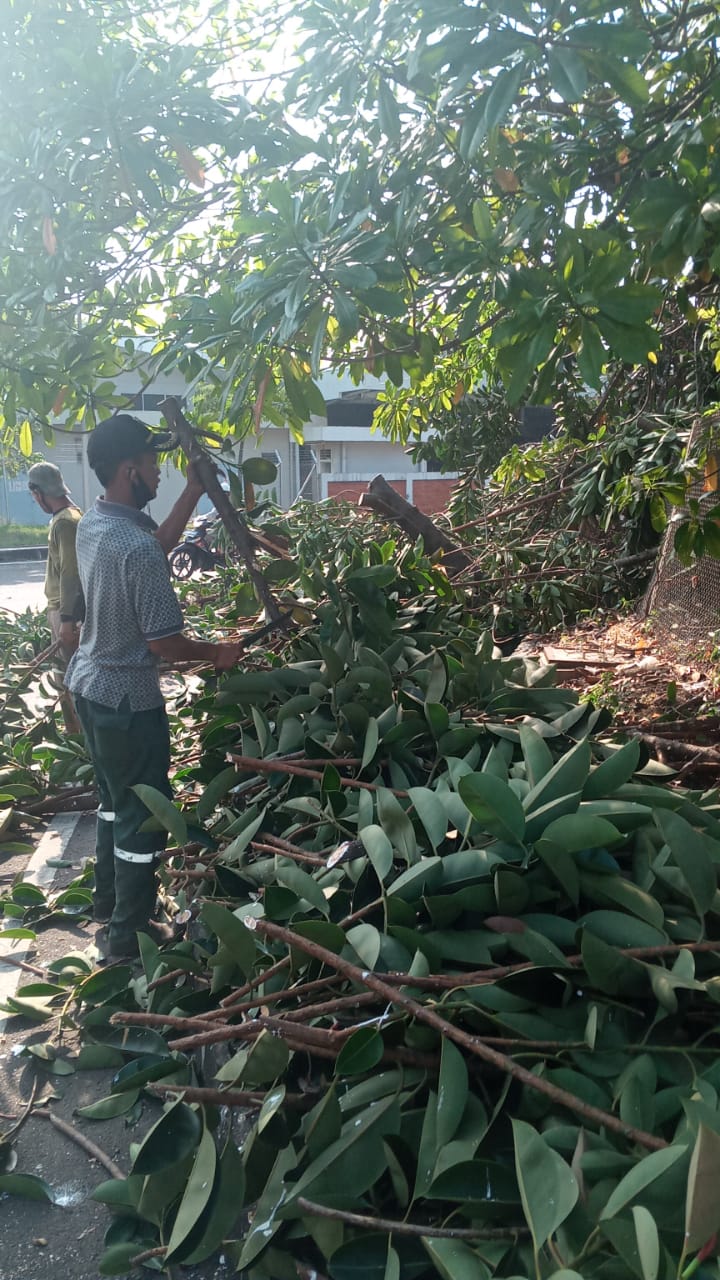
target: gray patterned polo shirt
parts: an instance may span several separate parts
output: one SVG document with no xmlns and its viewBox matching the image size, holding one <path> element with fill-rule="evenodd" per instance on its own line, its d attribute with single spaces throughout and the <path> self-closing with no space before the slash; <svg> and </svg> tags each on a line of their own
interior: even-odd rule
<svg viewBox="0 0 720 1280">
<path fill-rule="evenodd" d="M 126 697 L 132 711 L 149 710 L 162 704 L 156 660 L 146 642 L 181 633 L 185 622 L 170 579 L 166 556 L 152 531 L 157 527 L 147 514 L 130 507 L 99 499 L 79 522 L 76 543 L 78 567 L 87 609 L 78 648 L 68 666 L 65 683 L 72 692 L 116 710 Z"/>
</svg>

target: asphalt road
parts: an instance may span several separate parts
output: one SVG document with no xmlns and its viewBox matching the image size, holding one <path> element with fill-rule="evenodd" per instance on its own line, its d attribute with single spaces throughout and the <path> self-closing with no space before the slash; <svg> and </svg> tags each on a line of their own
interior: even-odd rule
<svg viewBox="0 0 720 1280">
<path fill-rule="evenodd" d="M 45 598 L 43 588 L 45 573 L 45 563 L 41 561 L 26 561 L 13 563 L 0 563 L 0 609 L 20 614 L 29 609 L 36 611 L 45 608 Z"/>
<path fill-rule="evenodd" d="M 51 1186 L 54 1204 L 0 1193 L 0 1280 L 54 1280 L 68 1276 L 75 1280 L 97 1280 L 104 1235 L 113 1222 L 113 1214 L 90 1197 L 96 1186 L 108 1178 L 108 1172 L 45 1119 L 32 1113 L 13 1140 L 19 1173 L 39 1174 Z M 98 1122 L 77 1115 L 77 1108 L 99 1101 L 110 1093 L 113 1070 L 76 1070 L 69 1075 L 51 1076 L 34 1069 L 32 1061 L 22 1052 L 32 1045 L 50 1042 L 58 1045 L 58 1055 L 74 1066 L 80 1043 L 71 1014 L 58 1041 L 56 1028 L 0 1013 L 0 1134 L 25 1114 L 35 1081 L 38 1099 L 51 1093 L 50 1111 L 99 1146 L 123 1171 L 130 1171 L 130 1142 L 140 1142 L 162 1111 L 161 1103 L 145 1093 L 131 1115 Z M 19 874 L 51 895 L 67 885 L 80 871 L 84 860 L 93 853 L 95 833 L 94 814 L 61 815 L 40 838 L 29 865 L 26 855 L 6 855 L 2 873 L 9 881 Z M 35 943 L 3 940 L 5 953 L 42 967 L 72 952 L 82 952 L 90 959 L 97 925 L 74 917 L 55 917 L 38 932 Z M 182 1269 L 183 1280 L 233 1280 L 233 1262 L 222 1252 L 201 1265 Z M 0 994 L 5 1000 L 38 978 L 3 962 L 0 951 Z"/>
</svg>

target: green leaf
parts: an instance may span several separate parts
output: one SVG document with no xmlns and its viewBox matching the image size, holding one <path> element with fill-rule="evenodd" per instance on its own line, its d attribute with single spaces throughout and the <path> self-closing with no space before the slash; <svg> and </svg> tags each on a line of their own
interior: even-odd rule
<svg viewBox="0 0 720 1280">
<path fill-rule="evenodd" d="M 640 962 L 630 957 L 624 956 L 613 946 L 604 941 L 590 930 L 586 929 L 582 932 L 581 949 L 584 967 L 593 986 L 610 995 L 625 994 L 637 994 L 646 990 L 647 986 L 646 971 Z"/>
<path fill-rule="evenodd" d="M 93 1103 L 76 1109 L 76 1114 L 94 1121 L 102 1121 L 115 1118 L 128 1112 L 133 1108 L 139 1096 L 139 1089 L 127 1092 L 112 1094 Z"/>
<path fill-rule="evenodd" d="M 597 910 L 588 913 L 578 921 L 583 927 L 611 945 L 626 948 L 662 945 L 668 941 L 666 933 L 650 925 L 644 920 L 614 910 Z"/>
<path fill-rule="evenodd" d="M 245 1056 L 238 1078 L 251 1085 L 269 1083 L 277 1079 L 287 1067 L 290 1055 L 286 1042 L 280 1037 L 272 1035 L 267 1029 L 263 1029 Z"/>
<path fill-rule="evenodd" d="M 265 820 L 266 809 L 264 807 L 260 812 L 251 817 L 244 815 L 246 819 L 238 833 L 232 841 L 222 852 L 223 862 L 231 863 L 237 861 Z M 232 828 L 237 828 L 235 823 Z"/>
<path fill-rule="evenodd" d="M 205 1128 L 198 1146 L 190 1175 L 177 1213 L 168 1245 L 165 1259 L 166 1263 L 170 1263 L 200 1218 L 210 1199 L 214 1183 L 217 1159 L 215 1144 L 212 1134 Z"/>
<path fill-rule="evenodd" d="M 202 921 L 227 949 L 244 976 L 248 976 L 252 971 L 257 957 L 257 949 L 254 937 L 238 917 L 227 908 L 213 902 L 206 901 L 203 905 L 201 912 Z"/>
<path fill-rule="evenodd" d="M 658 308 L 662 303 L 662 293 L 657 287 L 630 281 L 617 288 L 597 294 L 597 303 L 604 317 L 608 317 L 623 326 L 640 326 L 645 321 L 650 321 Z"/>
<path fill-rule="evenodd" d="M 671 1145 L 666 1148 L 652 1153 L 640 1160 L 620 1181 L 611 1194 L 600 1215 L 600 1220 L 604 1221 L 612 1218 L 661 1176 L 681 1157 L 687 1154 L 687 1147 L 680 1145 Z"/>
<path fill-rule="evenodd" d="M 219 802 L 240 780 L 240 775 L 233 765 L 220 771 L 207 785 L 197 804 L 196 813 L 199 821 L 203 822 L 208 819 Z"/>
<path fill-rule="evenodd" d="M 183 1069 L 183 1063 L 169 1054 L 163 1056 L 154 1054 L 144 1055 L 134 1059 L 119 1070 L 113 1077 L 111 1081 L 111 1089 L 113 1093 L 121 1093 L 142 1088 L 146 1083 L 176 1074 Z"/>
<path fill-rule="evenodd" d="M 553 758 L 547 743 L 535 729 L 528 725 L 523 724 L 519 731 L 521 747 L 526 768 L 527 780 L 531 787 L 535 787 L 545 776 L 553 766 Z"/>
<path fill-rule="evenodd" d="M 54 1015 L 52 1007 L 52 1002 L 55 997 L 22 998 L 18 996 L 9 996 L 4 1003 L 0 1003 L 0 1008 L 9 1013 L 25 1017 L 35 1022 L 43 1022 L 51 1019 Z"/>
<path fill-rule="evenodd" d="M 207 1260 L 231 1233 L 243 1206 L 245 1187 L 245 1167 L 234 1137 L 230 1134 L 218 1162 L 214 1186 L 206 1214 L 206 1221 L 200 1242 L 193 1247 L 192 1252 L 185 1254 L 182 1260 L 185 1267 Z"/>
<path fill-rule="evenodd" d="M 345 1242 L 332 1252 L 327 1269 L 332 1280 L 393 1280 L 394 1273 L 389 1260 L 389 1236 L 384 1232 L 365 1232 Z M 418 1270 L 416 1266 L 406 1274 L 410 1277 L 418 1276 Z M 393 1237 L 396 1246 L 401 1255 L 403 1251 L 397 1237 Z M 428 1272 L 426 1268 L 423 1276 Z"/>
<path fill-rule="evenodd" d="M 178 1099 L 159 1119 L 146 1135 L 133 1161 L 132 1173 L 146 1175 L 155 1174 L 185 1159 L 196 1149 L 202 1135 L 202 1121 L 199 1113 Z"/>
<path fill-rule="evenodd" d="M 436 850 L 446 837 L 448 824 L 447 814 L 439 802 L 436 793 L 428 787 L 417 786 L 408 788 L 408 795 L 433 849 Z"/>
<path fill-rule="evenodd" d="M 356 305 L 349 295 L 339 290 L 332 290 L 331 295 L 334 313 L 341 331 L 346 338 L 350 337 L 356 333 L 360 322 L 360 318 Z"/>
<path fill-rule="evenodd" d="M 593 800 L 611 796 L 634 775 L 639 765 L 641 745 L 639 739 L 632 739 L 610 755 L 596 768 L 589 775 L 583 789 L 583 800 Z"/>
<path fill-rule="evenodd" d="M 662 905 L 656 898 L 640 889 L 636 883 L 616 875 L 596 874 L 580 872 L 580 883 L 583 895 L 593 901 L 603 904 L 610 903 L 618 906 L 643 920 L 654 928 L 662 929 L 665 922 L 665 917 Z"/>
<path fill-rule="evenodd" d="M 146 784 L 135 784 L 132 789 L 145 806 L 161 825 L 164 830 L 168 831 L 179 846 L 185 845 L 188 840 L 187 826 L 182 815 L 169 798 L 155 788 Z"/>
<path fill-rule="evenodd" d="M 417 1160 L 413 1200 L 426 1197 L 432 1182 L 440 1150 L 437 1138 L 437 1094 L 431 1090 L 428 1095 L 423 1117 Z"/>
<path fill-rule="evenodd" d="M 391 884 L 388 891 L 389 895 L 394 895 L 406 902 L 412 902 L 424 892 L 433 892 L 441 882 L 443 873 L 443 860 L 435 856 L 427 858 L 421 858 L 419 862 L 400 874 Z"/>
<path fill-rule="evenodd" d="M 521 803 L 510 787 L 501 780 L 489 774 L 471 773 L 461 778 L 458 784 L 458 792 L 464 804 L 483 830 L 513 844 L 521 844 L 525 829 L 525 817 Z"/>
<path fill-rule="evenodd" d="M 568 853 L 574 853 L 585 850 L 602 848 L 616 844 L 625 838 L 615 826 L 604 818 L 579 812 L 559 817 L 547 825 L 543 831 L 542 842 L 548 841 Z"/>
<path fill-rule="evenodd" d="M 90 1198 L 94 1201 L 116 1208 L 122 1208 L 131 1210 L 135 1207 L 132 1193 L 133 1182 L 132 1178 L 118 1179 L 112 1178 L 98 1184 L 91 1193 Z"/>
<path fill-rule="evenodd" d="M 276 876 L 278 883 L 288 888 L 300 898 L 307 902 L 324 916 L 327 917 L 329 913 L 329 906 L 322 889 L 310 875 L 297 865 L 278 861 Z"/>
<path fill-rule="evenodd" d="M 101 1276 L 127 1275 L 131 1270 L 132 1259 L 139 1253 L 143 1251 L 143 1246 L 136 1240 L 132 1242 L 125 1242 L 114 1244 L 104 1250 L 98 1265 L 98 1271 Z"/>
<path fill-rule="evenodd" d="M 685 1219 L 685 1243 L 687 1251 L 692 1252 L 702 1247 L 720 1227 L 720 1204 L 717 1193 L 720 1182 L 720 1134 L 700 1123 L 689 1167 L 686 1198 Z"/>
<path fill-rule="evenodd" d="M 295 1167 L 297 1159 L 293 1146 L 289 1144 L 280 1150 L 256 1206 L 251 1225 L 245 1237 L 242 1251 L 238 1264 L 238 1271 L 248 1267 L 267 1246 L 272 1237 L 282 1224 L 278 1211 L 283 1199 L 283 1184 L 286 1173 Z"/>
<path fill-rule="evenodd" d="M 448 732 L 450 723 L 449 714 L 446 708 L 441 703 L 426 701 L 424 704 L 424 713 L 428 724 L 434 737 L 439 744 L 441 739 L 444 739 Z"/>
<path fill-rule="evenodd" d="M 445 1146 L 455 1135 L 466 1106 L 468 1095 L 468 1073 L 464 1059 L 460 1051 L 452 1041 L 444 1037 L 442 1045 L 441 1064 L 438 1086 L 437 1117 L 437 1142 L 439 1147 Z"/>
<path fill-rule="evenodd" d="M 361 771 L 367 767 L 375 757 L 379 741 L 379 730 L 377 721 L 375 717 L 369 717 L 366 729 L 362 756 L 361 761 Z"/>
<path fill-rule="evenodd" d="M 377 1101 L 375 1105 L 366 1109 L 358 1116 L 344 1124 L 339 1137 L 328 1145 L 305 1169 L 298 1180 L 288 1188 L 287 1203 L 303 1195 L 322 1177 L 324 1183 L 348 1167 L 348 1163 L 354 1156 L 360 1142 L 365 1150 L 365 1138 L 371 1134 L 378 1139 L 397 1131 L 399 1124 L 399 1109 L 395 1095 Z M 359 1195 L 370 1185 L 364 1180 L 370 1171 L 358 1166 L 356 1170 L 357 1182 L 353 1189 Z"/>
<path fill-rule="evenodd" d="M 263 1101 L 257 1120 L 258 1133 L 262 1133 L 263 1131 L 281 1108 L 286 1096 L 286 1090 L 285 1085 L 280 1085 L 270 1090 Z"/>
<path fill-rule="evenodd" d="M 632 1210 L 639 1257 L 642 1270 L 643 1280 L 657 1280 L 660 1260 L 660 1244 L 657 1226 L 654 1219 L 648 1210 L 643 1205 L 634 1205 Z"/>
<path fill-rule="evenodd" d="M 490 129 L 503 121 L 512 106 L 525 79 L 527 70 L 523 63 L 508 71 L 501 71 L 496 77 L 492 88 L 485 102 L 484 117 L 484 122 L 486 129 Z"/>
<path fill-rule="evenodd" d="M 605 78 L 628 103 L 635 105 L 643 105 L 649 101 L 649 87 L 646 78 L 635 66 L 618 58 L 603 55 L 602 59 L 598 60 L 601 71 Z"/>
<path fill-rule="evenodd" d="M 447 662 L 444 655 L 436 649 L 433 653 L 430 671 L 430 677 L 425 694 L 425 704 L 436 705 L 441 704 L 448 685 L 448 675 Z"/>
<path fill-rule="evenodd" d="M 579 1192 L 577 1183 L 570 1168 L 532 1126 L 521 1120 L 512 1119 L 515 1154 L 515 1164 L 525 1217 L 531 1231 L 536 1254 L 566 1219 L 576 1204 Z"/>
<path fill-rule="evenodd" d="M 10 1173 L 0 1175 L 0 1195 L 7 1194 L 27 1199 L 51 1203 L 55 1202 L 54 1192 L 50 1186 L 44 1179 L 33 1174 Z"/>
<path fill-rule="evenodd" d="M 388 1252 L 385 1272 L 382 1280 L 400 1280 L 401 1276 L 400 1260 L 398 1254 L 389 1241 L 388 1244 Z"/>
<path fill-rule="evenodd" d="M 445 1280 L 490 1280 L 491 1272 L 480 1256 L 472 1247 L 462 1240 L 451 1240 L 436 1238 L 423 1237 L 423 1244 L 439 1275 Z"/>
<path fill-rule="evenodd" d="M 715 867 L 703 839 L 684 818 L 670 810 L 656 810 L 654 814 L 655 821 L 670 848 L 673 859 L 680 870 L 698 912 L 702 916 L 710 909 L 717 889 L 717 877 Z"/>
<path fill-rule="evenodd" d="M 478 199 L 473 202 L 472 211 L 472 215 L 473 225 L 479 240 L 485 240 L 489 239 L 493 232 L 494 226 L 491 212 L 488 205 L 485 200 Z"/>
<path fill-rule="evenodd" d="M 82 1046 L 75 1061 L 76 1070 L 93 1070 L 116 1069 L 122 1066 L 124 1061 L 123 1055 L 116 1049 L 103 1045 L 90 1043 Z"/>
<path fill-rule="evenodd" d="M 523 808 L 528 815 L 536 813 L 540 808 L 544 808 L 551 802 L 569 796 L 582 789 L 586 783 L 590 767 L 591 756 L 590 745 L 583 739 L 561 757 L 555 764 L 528 793 L 523 802 Z"/>
<path fill-rule="evenodd" d="M 132 975 L 132 970 L 130 966 L 113 966 L 106 969 L 95 972 L 85 980 L 81 984 L 76 990 L 76 997 L 79 1001 L 91 1004 L 101 1004 L 126 988 Z"/>
<path fill-rule="evenodd" d="M 397 798 L 387 788 L 379 788 L 376 795 L 378 821 L 398 852 L 410 863 L 416 860 L 417 843 L 412 823 Z"/>
<path fill-rule="evenodd" d="M 553 88 L 563 100 L 570 103 L 581 101 L 587 88 L 587 70 L 582 56 L 568 47 L 556 46 L 548 50 L 548 64 Z"/>
<path fill-rule="evenodd" d="M 382 828 L 374 823 L 362 828 L 359 833 L 359 837 L 365 849 L 379 879 L 382 883 L 391 870 L 393 863 L 393 849 L 392 844 Z"/>
<path fill-rule="evenodd" d="M 601 308 L 596 315 L 596 324 L 615 356 L 633 364 L 646 364 L 648 353 L 657 349 L 660 340 L 657 331 L 647 324 L 634 324 L 617 322 Z M 614 308 L 619 304 L 616 298 L 610 305 Z M 618 290 L 619 296 L 622 291 Z"/>
<path fill-rule="evenodd" d="M 338 1076 L 361 1074 L 371 1070 L 381 1060 L 384 1050 L 382 1037 L 376 1027 L 359 1027 L 344 1043 L 337 1058 L 335 1070 Z"/>
<path fill-rule="evenodd" d="M 348 930 L 347 939 L 356 952 L 363 965 L 370 970 L 374 969 L 378 959 L 382 942 L 382 936 L 378 929 L 368 923 L 361 923 Z"/>
<path fill-rule="evenodd" d="M 22 424 L 19 434 L 18 442 L 20 450 L 24 457 L 31 458 L 33 451 L 33 441 L 31 425 L 29 421 L 25 420 Z"/>
<path fill-rule="evenodd" d="M 602 372 L 606 358 L 604 345 L 596 325 L 591 321 L 583 319 L 580 326 L 581 342 L 578 352 L 578 367 L 583 380 L 591 387 L 596 390 L 600 389 L 602 378 Z"/>
</svg>

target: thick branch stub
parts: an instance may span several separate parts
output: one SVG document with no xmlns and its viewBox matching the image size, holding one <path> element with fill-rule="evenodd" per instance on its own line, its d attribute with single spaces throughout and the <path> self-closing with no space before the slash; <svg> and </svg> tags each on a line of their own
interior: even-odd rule
<svg viewBox="0 0 720 1280">
<path fill-rule="evenodd" d="M 473 559 L 446 534 L 426 515 L 396 492 L 382 475 L 378 475 L 369 484 L 366 492 L 361 496 L 359 506 L 369 508 L 398 524 L 407 535 L 415 541 L 421 535 L 425 549 L 429 555 L 442 552 L 444 566 L 455 573 L 468 568 Z"/>
</svg>

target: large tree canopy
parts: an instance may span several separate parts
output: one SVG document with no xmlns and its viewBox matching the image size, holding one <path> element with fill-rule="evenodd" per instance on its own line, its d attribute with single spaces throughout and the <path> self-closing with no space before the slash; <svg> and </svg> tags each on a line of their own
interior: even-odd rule
<svg viewBox="0 0 720 1280">
<path fill-rule="evenodd" d="M 181 366 L 191 381 L 217 385 L 225 417 L 239 432 L 288 410 L 299 424 L 319 405 L 314 379 L 328 365 L 389 380 L 383 424 L 401 437 L 485 379 L 501 377 L 510 403 L 602 386 L 602 375 L 660 371 L 674 347 L 712 346 L 720 269 L 720 132 L 717 5 L 690 0 L 464 3 L 460 0 L 291 1 L 270 17 L 235 4 L 159 4 L 150 17 L 136 0 L 6 0 L 7 22 L 0 39 L 0 149 L 4 176 L 0 186 L 0 369 L 6 425 L 51 419 L 61 406 L 88 417 L 111 402 L 113 371 L 138 357 L 137 335 L 147 334 L 157 367 Z"/>
</svg>

